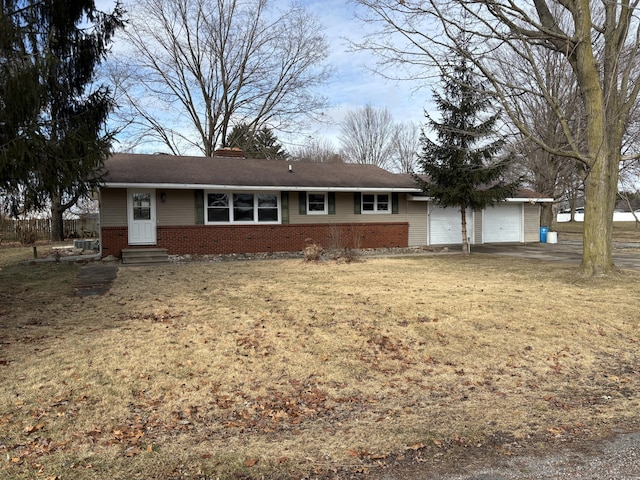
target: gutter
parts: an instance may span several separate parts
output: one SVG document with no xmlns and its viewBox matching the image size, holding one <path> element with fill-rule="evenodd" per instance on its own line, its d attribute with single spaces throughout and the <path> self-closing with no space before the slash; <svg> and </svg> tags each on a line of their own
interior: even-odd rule
<svg viewBox="0 0 640 480">
<path fill-rule="evenodd" d="M 505 202 L 520 203 L 533 203 L 531 204 L 540 203 L 550 203 L 555 200 L 552 198 L 522 198 L 517 197 L 513 198 L 508 198 L 502 201 Z M 408 195 L 408 201 L 421 202 L 425 202 L 434 201 L 433 197 L 423 196 Z"/>
<path fill-rule="evenodd" d="M 333 192 L 369 192 L 416 193 L 421 191 L 417 188 L 387 187 L 382 186 L 378 187 L 328 187 L 330 186 L 318 187 L 284 186 L 262 186 L 240 185 L 216 185 L 194 184 L 153 183 L 105 182 L 102 187 L 113 188 L 135 188 L 158 189 L 199 189 L 212 190 L 235 191 L 243 190 L 248 191 L 310 191 Z"/>
</svg>

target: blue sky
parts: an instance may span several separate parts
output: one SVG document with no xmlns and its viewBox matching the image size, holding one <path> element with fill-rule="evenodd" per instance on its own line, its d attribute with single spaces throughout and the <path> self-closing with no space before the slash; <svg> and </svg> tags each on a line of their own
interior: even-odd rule
<svg viewBox="0 0 640 480">
<path fill-rule="evenodd" d="M 322 112 L 325 123 L 314 125 L 306 135 L 318 136 L 330 140 L 338 148 L 339 123 L 343 120 L 348 111 L 357 109 L 367 104 L 381 108 L 387 107 L 396 122 L 412 121 L 419 124 L 424 124 L 424 111 L 430 99 L 432 85 L 423 85 L 412 82 L 396 82 L 384 79 L 366 68 L 375 66 L 375 57 L 367 52 L 351 52 L 348 45 L 349 41 L 357 41 L 366 27 L 354 17 L 355 5 L 347 0 L 303 0 L 299 2 L 319 18 L 324 27 L 330 49 L 328 63 L 334 70 L 334 74 L 330 80 L 319 92 L 330 100 L 331 107 Z M 104 10 L 110 10 L 115 0 L 96 0 L 97 7 Z M 281 138 L 286 148 L 305 139 Z M 273 0 L 274 4 L 286 7 L 290 0 Z"/>
<path fill-rule="evenodd" d="M 321 92 L 329 98 L 332 107 L 325 113 L 331 120 L 331 125 L 317 127 L 320 134 L 332 140 L 339 134 L 339 123 L 348 111 L 353 110 L 368 104 L 381 108 L 386 107 L 391 113 L 395 121 L 412 121 L 420 124 L 424 123 L 424 110 L 428 105 L 431 95 L 431 85 L 421 85 L 414 82 L 398 82 L 387 80 L 367 69 L 375 66 L 376 58 L 368 52 L 350 52 L 348 44 L 349 40 L 358 41 L 366 26 L 355 18 L 354 5 L 346 0 L 307 0 L 300 2 L 320 18 L 326 29 L 327 38 L 331 47 L 328 62 L 335 69 L 334 76 Z"/>
</svg>

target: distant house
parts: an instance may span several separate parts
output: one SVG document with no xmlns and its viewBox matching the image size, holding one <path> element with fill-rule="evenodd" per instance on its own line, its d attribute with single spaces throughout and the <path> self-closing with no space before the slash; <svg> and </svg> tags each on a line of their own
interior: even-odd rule
<svg viewBox="0 0 640 480">
<path fill-rule="evenodd" d="M 377 248 L 459 244 L 461 240 L 460 215 L 457 208 L 440 208 L 424 197 L 408 175 L 395 174 L 371 165 L 256 160 L 240 158 L 235 156 L 197 157 L 181 157 L 166 155 L 116 154 L 106 161 L 104 183 L 100 190 L 100 225 L 102 254 L 120 257 L 123 249 L 155 247 L 165 248 L 169 254 L 215 254 L 302 251 L 308 238 L 326 247 L 338 242 L 360 248 Z M 471 243 L 514 242 L 537 242 L 539 238 L 539 203 L 551 199 L 541 199 L 535 192 L 521 190 L 515 197 L 483 211 L 469 212 L 468 230 Z"/>
</svg>

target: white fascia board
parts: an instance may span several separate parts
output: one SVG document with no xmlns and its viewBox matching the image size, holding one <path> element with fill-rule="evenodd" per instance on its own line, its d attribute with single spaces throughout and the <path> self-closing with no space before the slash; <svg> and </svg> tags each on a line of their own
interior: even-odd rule
<svg viewBox="0 0 640 480">
<path fill-rule="evenodd" d="M 502 201 L 505 202 L 522 203 L 545 203 L 554 202 L 553 198 L 508 198 Z M 423 196 L 419 196 L 409 195 L 408 198 L 409 201 L 421 202 L 425 202 L 434 201 L 433 197 Z"/>
<path fill-rule="evenodd" d="M 105 182 L 103 186 L 109 188 L 133 188 L 156 189 L 193 189 L 216 190 L 239 191 L 307 191 L 330 192 L 385 192 L 414 193 L 419 190 L 404 188 L 390 188 L 348 187 L 327 187 L 273 186 L 252 186 L 230 185 L 208 185 L 198 184 L 140 183 Z"/>
<path fill-rule="evenodd" d="M 509 198 L 504 200 L 507 202 L 524 203 L 547 203 L 552 202 L 555 200 L 552 198 Z"/>
</svg>

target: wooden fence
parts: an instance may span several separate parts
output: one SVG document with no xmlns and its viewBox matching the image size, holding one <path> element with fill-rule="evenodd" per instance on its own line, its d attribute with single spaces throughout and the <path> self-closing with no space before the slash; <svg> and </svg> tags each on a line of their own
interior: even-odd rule
<svg viewBox="0 0 640 480">
<path fill-rule="evenodd" d="M 13 242 L 17 241 L 25 243 L 29 243 L 35 240 L 48 240 L 51 236 L 51 224 L 50 219 L 6 220 L 8 219 L 0 219 L 0 242 Z M 96 218 L 80 218 L 82 219 L 64 220 L 64 230 L 66 238 L 97 238 L 98 234 L 98 222 Z"/>
</svg>

